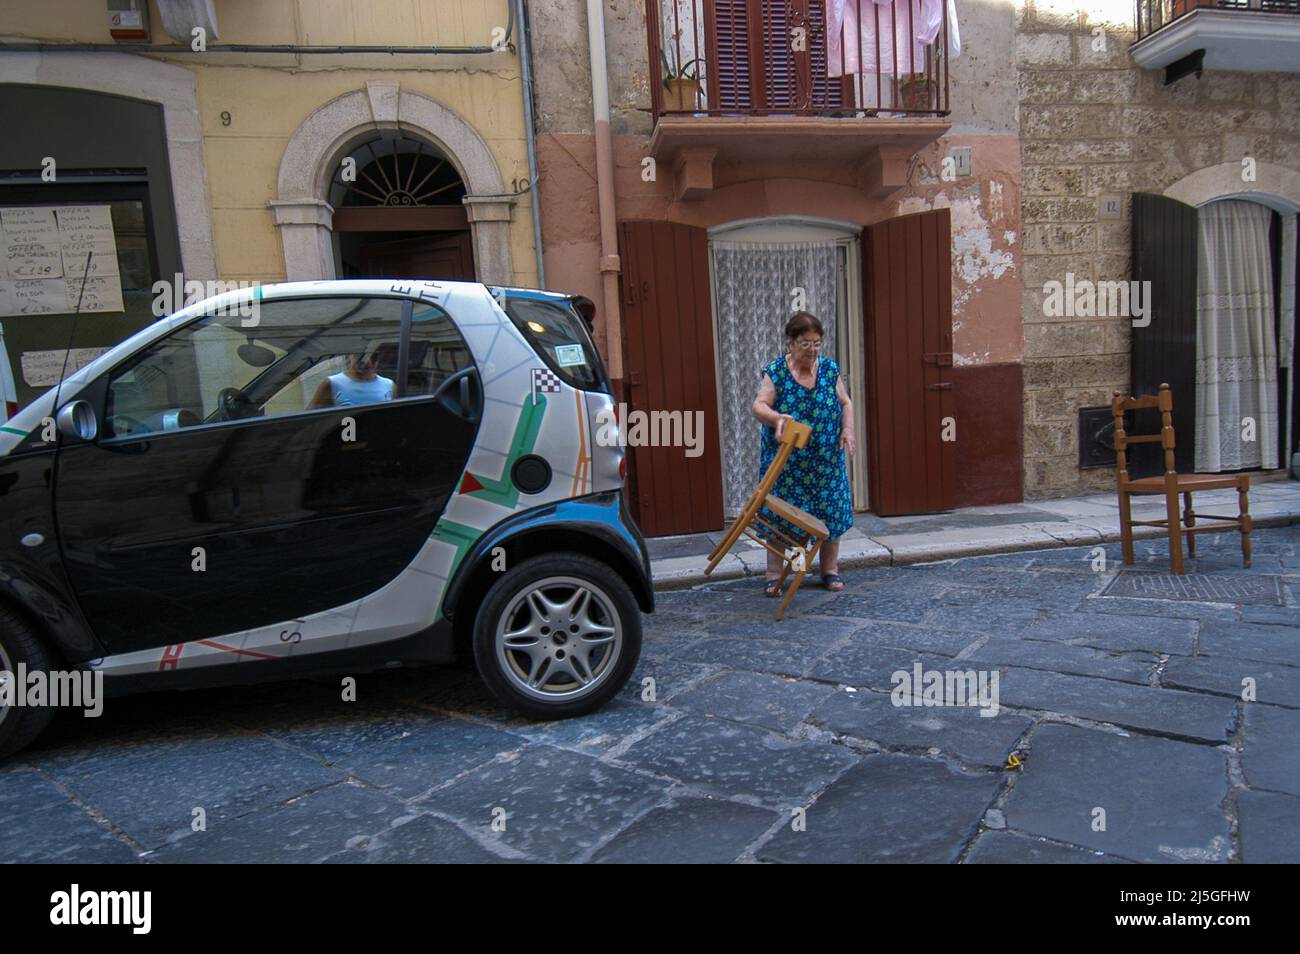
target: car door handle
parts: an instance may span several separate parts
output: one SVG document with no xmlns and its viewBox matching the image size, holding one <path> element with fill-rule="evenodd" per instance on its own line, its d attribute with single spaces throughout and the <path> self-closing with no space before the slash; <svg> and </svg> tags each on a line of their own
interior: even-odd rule
<svg viewBox="0 0 1300 954">
<path fill-rule="evenodd" d="M 481 385 L 476 367 L 471 366 L 458 371 L 443 381 L 433 394 L 434 400 L 442 404 L 463 420 L 475 423 L 479 418 L 481 411 Z M 451 390 L 454 384 L 457 390 Z"/>
</svg>

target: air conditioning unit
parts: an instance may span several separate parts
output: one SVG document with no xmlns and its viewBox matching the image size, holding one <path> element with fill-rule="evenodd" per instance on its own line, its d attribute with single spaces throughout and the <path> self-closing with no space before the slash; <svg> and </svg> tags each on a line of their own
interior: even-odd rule
<svg viewBox="0 0 1300 954">
<path fill-rule="evenodd" d="M 149 42 L 150 38 L 148 15 L 147 0 L 107 0 L 111 37 L 118 42 Z"/>
</svg>

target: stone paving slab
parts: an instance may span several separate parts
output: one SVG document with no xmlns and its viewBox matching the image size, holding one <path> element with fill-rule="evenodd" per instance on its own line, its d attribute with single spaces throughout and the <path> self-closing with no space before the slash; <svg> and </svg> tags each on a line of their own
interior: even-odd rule
<svg viewBox="0 0 1300 954">
<path fill-rule="evenodd" d="M 839 690 L 819 705 L 810 716 L 810 723 L 840 736 L 872 742 L 888 749 L 909 751 L 917 754 L 942 753 L 964 762 L 996 768 L 1002 767 L 1033 720 L 1004 710 L 993 716 L 982 716 L 977 706 L 956 707 L 895 707 L 889 693 Z"/>
<path fill-rule="evenodd" d="M 6 823 L 0 826 L 0 862 L 79 863 L 128 863 L 135 860 L 137 854 L 123 839 L 116 837 L 106 825 L 99 824 L 83 809 L 67 800 L 62 790 L 33 770 L 0 772 L 0 812 Z"/>
<path fill-rule="evenodd" d="M 987 667 L 1012 666 L 1050 671 L 1071 675 L 1090 676 L 1146 685 L 1159 657 L 1149 653 L 1112 653 L 1102 650 L 1043 641 L 1035 641 L 1007 636 L 995 636 L 963 654 L 961 663 Z"/>
<path fill-rule="evenodd" d="M 1242 792 L 1237 800 L 1242 862 L 1256 864 L 1295 864 L 1300 858 L 1300 799 L 1290 795 L 1267 792 Z"/>
<path fill-rule="evenodd" d="M 797 804 L 834 779 L 860 757 L 842 746 L 794 742 L 769 732 L 716 719 L 688 715 L 637 742 L 619 758 L 621 762 L 682 781 L 711 794 L 747 797 L 775 807 Z"/>
<path fill-rule="evenodd" d="M 1029 756 L 1004 807 L 1008 827 L 1132 860 L 1152 862 L 1227 861 L 1231 850 L 1230 828 L 1221 806 L 1227 794 L 1226 753 L 1216 748 L 1150 737 L 1126 736 L 1063 725 L 1047 725 L 1035 731 Z M 1105 831 L 1093 830 L 1099 819 L 1094 809 L 1104 809 Z"/>
<path fill-rule="evenodd" d="M 1023 835 L 1002 831 L 987 831 L 981 834 L 965 860 L 969 864 L 1131 864 L 1128 860 L 1073 846 L 1062 845 Z"/>
<path fill-rule="evenodd" d="M 183 749 L 153 751 L 86 770 L 75 762 L 47 769 L 48 773 L 84 803 L 113 820 L 114 825 L 144 849 L 154 848 L 191 829 L 193 807 L 204 808 L 209 828 L 261 807 L 277 804 L 309 790 L 341 781 L 343 773 L 264 738 L 233 734 L 224 738 L 196 740 Z"/>
<path fill-rule="evenodd" d="M 674 699 L 674 707 L 707 716 L 715 716 L 739 723 L 768 729 L 788 736 L 820 702 L 835 691 L 827 685 L 749 672 L 723 672 L 700 683 Z"/>
<path fill-rule="evenodd" d="M 576 861 L 596 847 L 604 834 L 622 827 L 646 810 L 665 799 L 670 783 L 604 763 L 583 754 L 537 745 L 508 760 L 494 762 L 415 803 L 420 807 L 459 820 L 466 828 L 478 831 L 485 840 L 497 840 L 503 845 L 543 861 Z M 505 831 L 494 831 L 493 822 L 504 816 Z"/>
<path fill-rule="evenodd" d="M 243 863 L 317 863 L 346 848 L 350 841 L 384 829 L 405 812 L 401 801 L 360 785 L 340 782 L 309 794 L 226 820 L 210 821 L 205 830 L 180 832 L 171 842 L 145 855 L 149 861 L 200 863 L 238 862 Z"/>
<path fill-rule="evenodd" d="M 806 830 L 798 831 L 788 824 L 755 853 L 758 860 L 771 862 L 868 863 L 891 862 L 922 863 L 955 862 L 1001 785 L 1000 774 L 960 774 L 941 761 L 896 754 L 870 755 L 830 786 L 806 809 Z"/>
<path fill-rule="evenodd" d="M 1198 657 L 1190 658 L 1171 657 L 1161 676 L 1161 684 L 1170 687 L 1205 691 L 1241 699 L 1248 679 L 1254 680 L 1255 702 L 1300 709 L 1300 669 L 1280 664 L 1220 657 Z"/>
<path fill-rule="evenodd" d="M 655 809 L 635 822 L 600 849 L 591 859 L 597 863 L 670 864 L 703 864 L 726 863 L 737 860 L 747 848 L 770 829 L 783 816 L 769 809 L 717 799 L 682 798 L 669 805 Z"/>
<path fill-rule="evenodd" d="M 1127 728 L 1210 742 L 1225 742 L 1235 722 L 1236 706 L 1231 700 L 1172 689 L 1133 685 L 1104 679 L 1083 677 L 1023 668 L 1007 668 L 1000 680 L 1001 705 L 1044 710 Z"/>
<path fill-rule="evenodd" d="M 1238 659 L 1252 659 L 1264 662 L 1276 662 L 1292 666 L 1300 666 L 1300 625 L 1286 626 L 1220 621 L 1207 621 L 1200 626 L 1199 647 L 1201 653 L 1208 656 L 1228 656 Z"/>
<path fill-rule="evenodd" d="M 1247 703 L 1245 715 L 1246 739 L 1242 753 L 1242 769 L 1249 786 L 1300 796 L 1300 711 Z"/>
</svg>

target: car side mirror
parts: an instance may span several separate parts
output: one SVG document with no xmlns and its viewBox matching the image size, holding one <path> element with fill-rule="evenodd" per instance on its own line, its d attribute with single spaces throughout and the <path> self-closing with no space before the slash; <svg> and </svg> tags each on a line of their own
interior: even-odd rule
<svg viewBox="0 0 1300 954">
<path fill-rule="evenodd" d="M 250 342 L 237 347 L 237 354 L 244 363 L 250 366 L 262 368 L 270 366 L 276 359 L 276 353 L 265 347 Z"/>
<path fill-rule="evenodd" d="M 85 441 L 94 441 L 98 428 L 96 416 L 90 404 L 83 400 L 74 400 L 63 407 L 57 414 L 56 423 L 58 430 L 65 436 Z"/>
</svg>

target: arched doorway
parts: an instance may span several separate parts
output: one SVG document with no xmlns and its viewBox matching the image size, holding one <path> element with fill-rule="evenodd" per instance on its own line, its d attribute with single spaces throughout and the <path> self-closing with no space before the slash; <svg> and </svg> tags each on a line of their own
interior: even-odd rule
<svg viewBox="0 0 1300 954">
<path fill-rule="evenodd" d="M 336 164 L 329 188 L 328 201 L 334 209 L 333 224 L 336 273 L 343 278 L 439 279 L 473 281 L 475 276 L 471 234 L 463 199 L 467 191 L 456 168 L 440 150 L 419 138 L 396 130 L 383 130 L 352 148 Z"/>
</svg>

